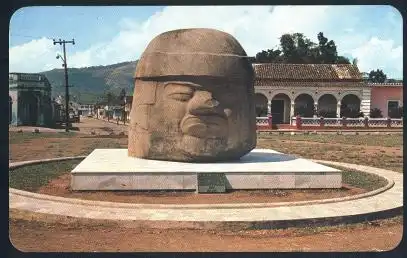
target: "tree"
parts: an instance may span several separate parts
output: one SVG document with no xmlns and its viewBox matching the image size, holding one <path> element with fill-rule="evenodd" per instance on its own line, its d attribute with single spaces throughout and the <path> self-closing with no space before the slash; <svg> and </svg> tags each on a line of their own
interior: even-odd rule
<svg viewBox="0 0 407 258">
<path fill-rule="evenodd" d="M 337 51 L 335 43 L 332 40 L 328 41 L 328 39 L 324 36 L 322 32 L 319 32 L 317 36 L 319 42 L 318 46 L 319 50 L 319 58 L 318 58 L 320 63 L 336 63 L 337 57 Z"/>
<path fill-rule="evenodd" d="M 338 56 L 336 62 L 336 64 L 350 64 L 350 60 L 347 58 L 343 56 Z"/>
<path fill-rule="evenodd" d="M 263 50 L 256 54 L 256 62 L 261 63 L 288 63 L 311 64 L 319 63 L 324 64 L 324 63 L 331 64 L 351 64 L 348 58 L 342 56 L 338 56 L 336 44 L 333 40 L 328 40 L 321 31 L 318 35 L 318 44 L 313 42 L 301 33 L 285 34 L 281 36 L 279 49 L 273 49 Z"/>
<path fill-rule="evenodd" d="M 377 108 L 372 108 L 374 109 L 371 109 L 370 113 L 370 117 L 373 118 L 381 118 L 383 117 L 382 112 L 381 110 Z"/>
<path fill-rule="evenodd" d="M 119 96 L 119 100 L 120 102 L 124 102 L 126 95 L 126 90 L 123 88 L 122 88 L 120 93 Z"/>
<path fill-rule="evenodd" d="M 121 120 L 125 123 L 125 116 L 126 118 L 125 111 L 125 105 L 126 91 L 123 87 L 119 95 L 119 100 L 122 106 L 121 114 L 122 118 Z"/>
<path fill-rule="evenodd" d="M 113 102 L 115 98 L 115 97 L 114 93 L 113 93 L 109 91 L 108 93 L 107 91 L 106 98 L 108 106 L 110 106 Z"/>
<path fill-rule="evenodd" d="M 251 60 L 252 62 L 263 63 L 267 63 L 274 62 L 278 63 L 283 61 L 283 59 L 281 55 L 282 52 L 280 50 L 268 49 L 269 50 L 264 50 L 256 54 L 255 60 Z"/>
<path fill-rule="evenodd" d="M 375 83 L 384 83 L 386 81 L 387 77 L 387 76 L 382 70 L 378 69 L 376 71 L 374 70 L 370 71 L 369 76 L 369 81 Z"/>
</svg>

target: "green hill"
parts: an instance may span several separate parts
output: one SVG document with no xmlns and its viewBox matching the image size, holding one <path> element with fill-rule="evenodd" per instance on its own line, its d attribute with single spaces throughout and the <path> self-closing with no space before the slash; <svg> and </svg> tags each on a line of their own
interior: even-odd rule
<svg viewBox="0 0 407 258">
<path fill-rule="evenodd" d="M 105 97 L 107 92 L 111 92 L 117 96 L 124 87 L 128 95 L 131 95 L 134 89 L 133 75 L 136 67 L 137 61 L 132 62 L 124 62 L 116 64 L 104 66 L 96 66 L 81 68 L 69 68 L 68 73 L 69 85 L 73 85 L 70 88 L 70 94 L 75 101 L 82 103 L 90 103 L 98 101 L 98 99 Z M 54 97 L 60 95 L 65 96 L 65 88 L 64 69 L 53 69 L 53 70 L 42 72 L 48 79 L 52 86 L 52 94 Z"/>
</svg>

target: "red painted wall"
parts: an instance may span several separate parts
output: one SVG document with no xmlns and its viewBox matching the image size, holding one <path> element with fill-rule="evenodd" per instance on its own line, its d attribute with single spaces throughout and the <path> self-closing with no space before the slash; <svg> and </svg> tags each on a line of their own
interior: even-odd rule
<svg viewBox="0 0 407 258">
<path fill-rule="evenodd" d="M 385 118 L 388 114 L 387 102 L 390 100 L 393 101 L 399 101 L 399 105 L 403 107 L 403 86 L 401 85 L 385 85 L 381 86 L 377 85 L 373 85 L 371 89 L 371 109 L 376 108 L 380 109 L 382 112 L 382 114 Z"/>
</svg>

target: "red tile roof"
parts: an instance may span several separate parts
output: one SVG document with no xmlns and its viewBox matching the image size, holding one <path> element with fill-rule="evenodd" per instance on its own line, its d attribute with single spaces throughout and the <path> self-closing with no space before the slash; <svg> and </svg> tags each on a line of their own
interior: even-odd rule
<svg viewBox="0 0 407 258">
<path fill-rule="evenodd" d="M 256 80 L 269 79 L 276 80 L 292 80 L 335 81 L 351 80 L 356 81 L 362 80 L 362 76 L 357 67 L 350 64 L 292 64 L 270 63 L 262 63 L 260 64 L 253 64 Z"/>
<path fill-rule="evenodd" d="M 312 80 L 314 81 L 308 80 L 285 80 L 263 79 L 258 79 L 256 78 L 254 82 L 255 87 L 261 86 L 276 87 L 285 87 L 289 88 L 292 87 L 317 87 L 329 85 L 332 86 L 340 86 L 338 87 L 345 85 L 351 87 L 363 87 L 368 85 L 363 81 L 327 81 L 329 82 L 324 81 Z"/>
</svg>

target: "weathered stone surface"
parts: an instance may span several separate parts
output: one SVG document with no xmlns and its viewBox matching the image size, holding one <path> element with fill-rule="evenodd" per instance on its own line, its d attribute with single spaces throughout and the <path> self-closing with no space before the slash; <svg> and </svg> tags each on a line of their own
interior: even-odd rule
<svg viewBox="0 0 407 258">
<path fill-rule="evenodd" d="M 135 87 L 129 132 L 128 155 L 134 157 L 149 159 L 191 162 L 212 162 L 238 159 L 256 147 L 256 126 L 254 106 L 253 68 L 249 62 L 246 53 L 236 39 L 226 33 L 211 29 L 186 29 L 166 32 L 158 36 L 151 41 L 142 55 L 138 63 L 135 74 Z"/>
</svg>

